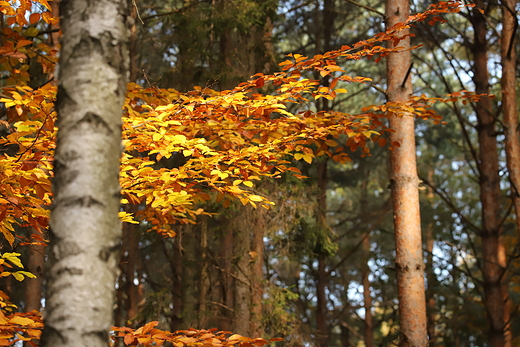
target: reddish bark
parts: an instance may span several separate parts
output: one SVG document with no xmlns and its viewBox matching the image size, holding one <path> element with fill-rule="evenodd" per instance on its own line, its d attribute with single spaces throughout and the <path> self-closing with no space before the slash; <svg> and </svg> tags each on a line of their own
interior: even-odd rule
<svg viewBox="0 0 520 347">
<path fill-rule="evenodd" d="M 251 291 L 251 311 L 250 334 L 254 337 L 259 337 L 263 335 L 263 327 L 261 323 L 263 314 L 262 297 L 263 299 L 263 285 L 264 275 L 263 271 L 264 243 L 263 239 L 266 228 L 266 210 L 263 208 L 259 208 L 253 211 L 254 215 L 253 224 L 253 236 L 252 243 L 253 261 L 250 281 L 252 286 Z"/>
<path fill-rule="evenodd" d="M 478 121 L 477 131 L 480 150 L 478 167 L 480 175 L 480 196 L 482 207 L 482 228 L 481 232 L 484 286 L 484 303 L 487 313 L 489 325 L 489 347 L 505 347 L 505 338 L 504 333 L 506 312 L 505 297 L 507 293 L 502 290 L 505 268 L 505 250 L 501 244 L 500 201 L 500 184 L 499 165 L 495 126 L 495 120 L 492 113 L 492 103 L 490 98 L 484 96 L 476 105 L 476 114 Z M 476 8 L 472 11 L 471 20 L 474 30 L 474 43 L 472 47 L 472 52 L 474 56 L 474 77 L 475 89 L 478 94 L 489 94 L 489 83 L 486 29 L 486 19 L 478 10 L 486 7 L 485 1 L 476 1 Z"/>
<path fill-rule="evenodd" d="M 37 276 L 34 278 L 25 280 L 25 311 L 29 312 L 30 311 L 35 310 L 39 311 L 41 307 L 43 280 L 45 256 L 45 245 L 32 245 L 28 247 L 27 271 L 28 271 Z M 31 237 L 32 242 L 36 241 Z"/>
<path fill-rule="evenodd" d="M 502 104 L 504 132 L 506 137 L 505 142 L 507 166 L 511 183 L 511 193 L 515 209 L 517 228 L 518 233 L 520 234 L 520 144 L 518 128 L 518 119 L 516 95 L 516 62 L 517 56 L 515 48 L 515 26 L 518 22 L 515 11 L 517 0 L 505 0 L 502 2 L 503 24 L 501 42 L 502 72 L 502 77 L 501 81 L 502 89 Z M 508 293 L 507 278 L 504 278 L 503 284 L 504 298 L 507 304 L 504 317 L 504 322 L 506 322 L 505 337 L 505 345 L 509 347 L 512 343 L 512 334 L 510 329 L 509 320 L 510 311 L 508 307 L 510 303 L 508 299 Z M 504 258 L 503 263 L 507 262 Z"/>
<path fill-rule="evenodd" d="M 390 155 L 391 169 L 390 176 L 394 213 L 394 222 L 396 245 L 396 270 L 398 289 L 401 337 L 400 346 L 424 347 L 428 344 L 425 294 L 424 283 L 424 267 L 422 249 L 418 186 L 419 182 L 416 165 L 414 122 L 413 117 L 404 117 L 400 118 L 390 115 L 390 127 L 396 131 L 391 134 L 391 142 L 397 141 L 400 146 L 395 146 Z M 411 56 L 409 51 L 390 55 L 387 60 L 388 90 L 387 88 L 388 102 L 402 102 L 408 100 L 412 92 L 411 79 L 409 75 L 409 70 L 411 66 Z M 386 0 L 387 28 L 401 22 L 405 22 L 409 15 L 409 4 L 407 0 Z M 410 46 L 409 38 L 401 41 L 398 45 L 406 48 Z M 402 34 L 408 34 L 406 29 Z"/>
<path fill-rule="evenodd" d="M 518 230 L 520 231 L 520 145 L 518 127 L 518 118 L 516 96 L 516 63 L 515 36 L 514 30 L 516 18 L 514 10 L 515 10 L 516 0 L 505 0 L 503 7 L 503 25 L 501 41 L 502 69 L 502 77 L 501 81 L 502 89 L 502 109 L 504 117 L 503 121 L 506 138 L 506 152 L 509 175 L 512 185 L 511 192 L 515 206 L 517 225 Z"/>
<path fill-rule="evenodd" d="M 129 55 L 130 59 L 129 60 L 130 64 L 129 71 L 129 82 L 135 82 L 137 78 L 138 72 L 139 72 L 137 62 L 138 53 L 137 44 L 137 28 L 136 21 L 138 20 L 137 15 L 137 8 L 134 2 L 130 10 L 130 16 L 133 20 L 132 24 L 129 31 Z"/>
</svg>

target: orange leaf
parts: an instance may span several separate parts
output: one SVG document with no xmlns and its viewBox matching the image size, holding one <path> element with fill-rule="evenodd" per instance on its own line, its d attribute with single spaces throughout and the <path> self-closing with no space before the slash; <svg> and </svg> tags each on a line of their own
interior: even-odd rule
<svg viewBox="0 0 520 347">
<path fill-rule="evenodd" d="M 126 345 L 130 345 L 134 342 L 135 338 L 133 335 L 132 335 L 129 334 L 124 336 L 124 342 Z"/>
<path fill-rule="evenodd" d="M 29 18 L 29 22 L 30 24 L 34 24 L 38 22 L 40 20 L 41 16 L 39 13 L 35 13 L 31 14 Z"/>
</svg>

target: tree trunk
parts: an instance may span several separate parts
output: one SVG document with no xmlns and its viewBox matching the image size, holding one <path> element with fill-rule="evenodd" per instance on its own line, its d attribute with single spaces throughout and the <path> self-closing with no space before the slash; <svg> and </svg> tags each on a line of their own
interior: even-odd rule
<svg viewBox="0 0 520 347">
<path fill-rule="evenodd" d="M 374 347 L 373 315 L 372 314 L 372 302 L 370 281 L 369 276 L 371 271 L 369 265 L 371 251 L 370 246 L 370 236 L 372 223 L 364 223 L 361 225 L 367 225 L 367 229 L 362 241 L 362 260 L 361 283 L 363 287 L 363 299 L 365 314 L 364 325 L 364 339 L 365 347 Z M 365 165 L 360 166 L 360 170 L 363 176 L 360 189 L 361 189 L 360 207 L 359 211 L 361 220 L 363 221 L 364 214 L 369 211 L 368 200 L 368 191 L 369 173 L 365 169 Z"/>
<path fill-rule="evenodd" d="M 233 308 L 234 306 L 234 300 L 232 270 L 233 242 L 234 238 L 233 232 L 228 224 L 223 231 L 222 238 L 220 244 L 221 275 L 221 292 L 220 299 L 223 305 L 222 308 L 221 320 L 219 328 L 223 330 L 231 330 Z"/>
<path fill-rule="evenodd" d="M 263 287 L 264 275 L 263 270 L 264 248 L 264 234 L 266 230 L 266 210 L 260 207 L 254 210 L 253 213 L 254 218 L 252 228 L 253 228 L 252 249 L 252 266 L 250 279 L 251 283 L 251 320 L 250 333 L 252 337 L 261 337 L 264 332 L 262 323 L 263 311 L 263 307 L 262 303 L 263 297 Z"/>
<path fill-rule="evenodd" d="M 45 257 L 45 245 L 30 245 L 28 248 L 27 270 L 37 276 L 34 278 L 27 278 L 25 281 L 25 297 L 24 301 L 25 305 L 24 309 L 28 312 L 34 310 L 39 311 L 41 308 L 41 304 L 43 284 L 44 267 Z M 40 242 L 36 240 L 31 237 L 31 242 Z M 35 229 L 31 231 L 37 232 Z"/>
<path fill-rule="evenodd" d="M 364 301 L 365 317 L 364 324 L 365 322 L 364 333 L 364 341 L 366 347 L 374 347 L 373 315 L 372 317 L 372 302 L 370 282 L 369 279 L 370 269 L 368 265 L 368 261 L 370 260 L 370 236 L 368 233 L 363 240 L 363 248 L 364 260 L 362 274 L 363 295 Z"/>
<path fill-rule="evenodd" d="M 426 227 L 425 240 L 426 250 L 427 254 L 426 265 L 427 291 L 426 290 L 427 302 L 427 329 L 430 346 L 434 346 L 436 338 L 435 329 L 436 323 L 435 319 L 436 307 L 435 298 L 437 279 L 434 272 L 433 259 L 433 254 L 434 240 L 433 231 L 435 222 L 433 218 L 433 205 L 434 193 L 432 188 L 428 186 L 427 193 L 427 200 L 428 206 L 431 210 L 428 214 L 428 222 Z M 428 181 L 433 183 L 433 169 L 428 171 Z"/>
<path fill-rule="evenodd" d="M 101 1 L 68 0 L 61 2 L 62 28 L 63 32 L 57 107 L 59 128 L 54 166 L 55 173 L 53 209 L 51 215 L 49 256 L 51 265 L 47 275 L 48 283 L 45 324 L 42 339 L 42 347 L 76 346 L 85 347 L 108 346 L 108 333 L 112 323 L 112 309 L 114 301 L 114 286 L 119 258 L 117 254 L 121 238 L 121 227 L 118 215 L 120 207 L 120 190 L 118 178 L 121 149 L 121 125 L 122 107 L 125 95 L 128 64 L 126 13 L 126 0 Z"/>
<path fill-rule="evenodd" d="M 250 224 L 252 211 L 245 206 L 241 208 L 243 212 L 236 220 L 236 225 L 234 239 L 233 255 L 234 255 L 233 277 L 234 303 L 233 331 L 244 336 L 249 336 L 250 332 L 251 314 L 250 310 L 251 296 L 251 286 L 250 281 L 251 275 L 250 258 L 251 244 L 250 231 L 252 227 Z M 247 216 L 242 215 L 247 213 Z"/>
<path fill-rule="evenodd" d="M 136 224 L 126 223 L 123 227 L 123 235 L 122 248 L 124 253 L 122 258 L 124 259 L 123 269 L 125 278 L 124 287 L 126 303 L 126 318 L 127 322 L 135 319 L 138 313 L 138 306 L 142 299 L 142 285 L 139 276 L 135 277 L 141 272 L 140 269 L 139 262 L 141 258 L 140 254 L 139 241 Z M 137 206 L 130 206 L 128 212 L 135 214 L 137 211 Z"/>
<path fill-rule="evenodd" d="M 425 294 L 424 283 L 424 266 L 422 248 L 418 184 L 419 180 L 417 175 L 415 147 L 414 120 L 411 116 L 399 118 L 394 115 L 389 115 L 390 127 L 396 131 L 391 134 L 391 141 L 400 143 L 390 152 L 390 162 L 391 166 L 390 179 L 393 203 L 396 246 L 396 271 L 398 290 L 400 321 L 400 346 L 424 347 L 428 344 Z M 403 102 L 408 100 L 412 92 L 411 78 L 408 73 L 411 66 L 411 56 L 409 51 L 389 55 L 387 59 L 387 88 L 388 102 Z M 405 22 L 409 15 L 409 5 L 408 0 L 386 0 L 386 15 L 388 28 L 400 22 Z M 410 45 L 410 41 L 408 37 L 398 44 L 407 49 Z M 402 34 L 408 34 L 406 29 Z"/>
<path fill-rule="evenodd" d="M 488 313 L 489 329 L 489 341 L 490 347 L 501 347 L 505 346 L 504 334 L 506 310 L 502 287 L 505 268 L 505 251 L 500 239 L 501 232 L 500 201 L 500 184 L 499 165 L 495 126 L 495 120 L 492 114 L 492 103 L 490 98 L 484 96 L 476 105 L 476 114 L 478 121 L 477 130 L 480 150 L 478 167 L 480 175 L 480 196 L 482 207 L 482 231 L 481 229 L 484 287 L 484 304 Z M 486 20 L 478 10 L 486 7 L 485 1 L 476 1 L 476 8 L 472 10 L 471 20 L 474 30 L 475 41 L 472 47 L 472 52 L 474 56 L 474 80 L 476 93 L 481 94 L 489 94 L 488 59 L 487 57 Z"/>
<path fill-rule="evenodd" d="M 504 118 L 503 122 L 504 126 L 506 155 L 507 164 L 511 185 L 511 193 L 515 209 L 517 227 L 517 231 L 520 235 L 520 145 L 518 127 L 518 115 L 516 97 L 516 62 L 517 56 L 515 48 L 515 25 L 518 21 L 515 11 L 517 0 L 505 0 L 502 2 L 503 24 L 501 43 L 502 71 L 501 86 L 502 84 L 502 107 Z M 512 334 L 509 321 L 510 317 L 508 294 L 508 285 L 507 276 L 503 280 L 503 293 L 506 304 L 504 319 L 506 324 L 505 331 L 505 345 L 509 347 L 512 345 Z"/>
<path fill-rule="evenodd" d="M 316 335 L 317 345 L 320 347 L 326 347 L 328 344 L 328 332 L 327 311 L 326 288 L 328 277 L 325 267 L 325 254 L 318 254 L 318 267 L 316 275 L 316 295 L 317 299 L 316 316 Z M 318 164 L 318 200 L 317 223 L 318 227 L 322 228 L 326 228 L 326 208 L 327 204 L 326 199 L 327 173 L 327 161 L 323 161 Z"/>
<path fill-rule="evenodd" d="M 200 247 L 201 256 L 200 277 L 199 300 L 198 320 L 198 324 L 199 328 L 207 326 L 208 305 L 208 299 L 210 283 L 208 264 L 208 223 L 207 218 L 203 218 L 200 223 L 201 232 Z"/>
<path fill-rule="evenodd" d="M 195 328 L 198 319 L 197 314 L 197 308 L 198 304 L 197 300 L 198 296 L 198 288 L 200 284 L 200 272 L 198 258 L 198 243 L 196 239 L 195 232 L 201 225 L 197 225 L 192 227 L 188 225 L 182 228 L 182 313 L 182 329 Z"/>
</svg>

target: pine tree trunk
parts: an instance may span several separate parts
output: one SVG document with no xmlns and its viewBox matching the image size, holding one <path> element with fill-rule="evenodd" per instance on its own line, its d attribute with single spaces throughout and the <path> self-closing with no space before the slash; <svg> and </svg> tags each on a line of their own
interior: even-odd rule
<svg viewBox="0 0 520 347">
<path fill-rule="evenodd" d="M 427 213 L 429 219 L 426 228 L 425 237 L 426 253 L 427 251 L 426 267 L 427 289 L 426 293 L 427 299 L 427 329 L 430 346 L 434 346 L 436 338 L 435 328 L 436 326 L 436 308 L 435 295 L 437 288 L 437 279 L 434 272 L 433 259 L 434 235 L 433 237 L 434 224 L 435 222 L 433 218 L 433 205 L 434 193 L 432 188 L 428 186 L 427 193 L 427 200 L 431 213 Z M 433 183 L 433 169 L 428 171 L 428 181 Z"/>
<path fill-rule="evenodd" d="M 517 227 L 517 231 L 520 235 L 520 144 L 518 128 L 518 116 L 516 96 L 516 62 L 517 56 L 515 48 L 515 25 L 518 21 L 515 10 L 517 2 L 516 0 L 504 0 L 502 4 L 503 20 L 503 24 L 501 41 L 502 75 L 501 83 L 503 92 L 502 97 L 502 107 L 504 118 L 503 123 L 506 137 L 505 142 L 507 166 L 511 183 L 511 193 L 515 209 Z M 506 323 L 505 336 L 505 346 L 510 347 L 512 344 L 512 334 L 509 321 L 510 317 L 508 294 L 508 277 L 503 278 L 503 293 L 506 304 L 504 319 Z"/>
<path fill-rule="evenodd" d="M 198 320 L 197 314 L 198 298 L 198 288 L 200 284 L 200 272 L 198 258 L 199 246 L 194 232 L 201 226 L 197 225 L 195 226 L 184 226 L 182 229 L 182 308 L 182 329 L 194 328 Z"/>
<path fill-rule="evenodd" d="M 198 324 L 200 328 L 207 326 L 208 305 L 208 301 L 210 282 L 208 264 L 208 222 L 206 217 L 200 223 L 201 231 L 200 248 L 201 256 L 200 279 L 199 297 Z"/>
<path fill-rule="evenodd" d="M 325 254 L 318 254 L 318 267 L 316 275 L 316 295 L 317 299 L 316 316 L 316 334 L 317 346 L 322 347 L 326 347 L 328 344 L 328 329 L 327 312 L 326 287 L 328 279 L 328 275 L 325 268 Z M 327 161 L 323 161 L 318 164 L 318 201 L 317 222 L 318 228 L 326 228 L 326 209 L 327 203 L 326 198 L 327 176 Z"/>
<path fill-rule="evenodd" d="M 365 312 L 364 327 L 364 339 L 365 347 L 374 347 L 374 335 L 373 322 L 372 307 L 371 286 L 369 277 L 371 272 L 369 264 L 371 251 L 370 246 L 370 236 L 371 230 L 369 229 L 372 225 L 372 223 L 365 223 L 362 225 L 367 225 L 367 229 L 366 233 L 363 237 L 362 244 L 362 260 L 361 283 L 363 287 L 363 303 Z M 359 210 L 361 219 L 368 210 L 369 212 L 368 200 L 368 191 L 369 173 L 365 169 L 365 165 L 360 166 L 360 170 L 363 176 L 360 189 L 361 189 L 360 208 Z"/>
<path fill-rule="evenodd" d="M 370 259 L 370 236 L 368 233 L 363 240 L 363 248 L 364 260 L 362 274 L 363 295 L 364 301 L 365 317 L 364 321 L 365 325 L 364 330 L 364 341 L 366 347 L 374 347 L 373 315 L 372 317 L 372 302 L 370 282 L 369 277 L 370 273 L 370 269 L 368 263 Z"/>
<path fill-rule="evenodd" d="M 250 336 L 251 313 L 250 309 L 251 299 L 251 286 L 250 282 L 251 274 L 250 258 L 251 245 L 250 230 L 254 226 L 250 225 L 252 211 L 245 206 L 240 208 L 243 210 L 242 215 L 236 219 L 236 232 L 234 236 L 234 242 L 233 253 L 234 257 L 233 276 L 234 304 L 233 331 L 244 336 Z"/>
<path fill-rule="evenodd" d="M 43 285 L 44 266 L 45 258 L 45 245 L 30 245 L 28 248 L 28 253 L 27 270 L 37 276 L 31 279 L 29 278 L 25 280 L 25 297 L 24 301 L 25 305 L 24 309 L 28 312 L 34 310 L 39 311 L 41 308 L 41 304 Z M 31 237 L 31 242 L 38 242 L 35 240 Z M 35 229 L 33 232 L 37 232 Z"/>
<path fill-rule="evenodd" d="M 264 234 L 266 230 L 266 210 L 262 206 L 253 211 L 254 217 L 253 221 L 252 256 L 252 266 L 250 279 L 251 283 L 251 320 L 250 333 L 252 337 L 262 337 L 264 332 L 262 323 L 263 311 L 263 307 L 262 303 L 263 297 L 263 288 L 264 274 L 263 270 L 264 248 Z"/>
<path fill-rule="evenodd" d="M 390 154 L 390 162 L 391 166 L 390 179 L 393 203 L 396 246 L 396 271 L 398 290 L 400 322 L 400 346 L 426 347 L 428 343 L 426 327 L 427 326 L 424 281 L 424 265 L 422 251 L 421 230 L 418 186 L 419 182 L 416 165 L 414 122 L 413 117 L 404 117 L 400 118 L 389 114 L 390 127 L 396 131 L 391 134 L 391 142 L 397 141 L 400 145 L 395 147 Z M 409 51 L 389 55 L 387 59 L 387 88 L 388 102 L 403 102 L 408 100 L 412 92 L 411 77 L 408 72 L 411 66 L 411 56 Z M 388 29 L 399 22 L 404 23 L 409 15 L 409 5 L 408 0 L 386 0 L 386 15 Z M 410 41 L 408 37 L 398 44 L 406 48 L 410 46 Z M 409 31 L 402 31 L 403 36 Z"/>
<path fill-rule="evenodd" d="M 108 346 L 108 332 L 112 324 L 112 309 L 114 301 L 114 285 L 119 258 L 117 254 L 121 237 L 121 227 L 118 215 L 120 207 L 120 191 L 118 177 L 121 152 L 121 127 L 122 105 L 125 97 L 128 53 L 127 48 L 127 31 L 125 22 L 126 0 L 101 1 L 68 0 L 61 2 L 62 27 L 63 31 L 57 108 L 59 128 L 55 158 L 54 203 L 51 215 L 50 246 L 49 256 L 51 265 L 47 275 L 48 283 L 45 324 L 42 340 L 43 347 L 77 346 L 82 347 Z"/>
<path fill-rule="evenodd" d="M 233 316 L 232 318 L 234 303 L 233 281 L 232 272 L 232 263 L 234 235 L 228 223 L 223 232 L 222 238 L 220 242 L 220 246 L 221 274 L 221 283 L 220 290 L 221 288 L 220 298 L 222 305 L 222 312 L 220 315 L 220 321 L 219 328 L 223 330 L 231 330 L 232 326 Z"/>
<path fill-rule="evenodd" d="M 484 304 L 488 313 L 489 329 L 489 347 L 501 347 L 505 346 L 504 330 L 505 326 L 504 319 L 506 312 L 502 282 L 505 271 L 505 250 L 501 244 L 500 189 L 499 163 L 495 127 L 495 120 L 492 114 L 492 103 L 490 98 L 484 96 L 476 105 L 476 114 L 478 121 L 477 131 L 480 150 L 478 167 L 480 175 L 480 196 L 482 207 L 482 228 L 481 232 L 482 246 L 482 268 L 484 280 Z M 485 1 L 476 1 L 477 8 L 473 9 L 471 19 L 474 30 L 475 40 L 471 50 L 474 56 L 474 73 L 473 80 L 475 84 L 475 89 L 478 94 L 489 94 L 488 56 L 487 58 L 486 19 L 478 10 L 486 7 Z"/>
</svg>

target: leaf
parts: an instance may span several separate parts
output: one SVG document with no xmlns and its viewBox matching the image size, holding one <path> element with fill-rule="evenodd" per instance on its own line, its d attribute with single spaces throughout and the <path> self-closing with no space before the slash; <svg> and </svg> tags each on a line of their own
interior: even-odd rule
<svg viewBox="0 0 520 347">
<path fill-rule="evenodd" d="M 124 342 L 126 345 L 130 345 L 134 342 L 135 338 L 133 335 L 128 334 L 124 336 Z"/>
<path fill-rule="evenodd" d="M 336 141 L 332 139 L 327 139 L 329 140 L 325 141 L 325 144 L 330 147 L 334 147 L 338 146 L 337 142 Z"/>
<path fill-rule="evenodd" d="M 30 15 L 29 19 L 29 23 L 31 24 L 35 24 L 40 20 L 41 16 L 39 13 L 34 13 Z"/>
<path fill-rule="evenodd" d="M 33 44 L 33 41 L 29 40 L 19 40 L 17 43 L 16 48 L 18 49 L 25 46 Z"/>
<path fill-rule="evenodd" d="M 259 202 L 264 200 L 265 199 L 260 196 L 256 195 L 250 195 L 248 198 L 250 199 L 248 200 L 255 201 Z"/>
<path fill-rule="evenodd" d="M 6 259 L 7 260 L 14 265 L 18 267 L 23 268 L 23 266 L 19 258 L 18 257 L 22 254 L 14 252 L 12 253 L 6 253 L 2 254 L 2 258 Z"/>
<path fill-rule="evenodd" d="M 312 155 L 308 154 L 307 154 L 303 155 L 304 162 L 305 161 L 309 164 L 311 164 L 313 159 Z"/>
<path fill-rule="evenodd" d="M 33 320 L 29 318 L 18 316 L 12 317 L 14 318 L 9 319 L 9 321 L 11 324 L 15 324 L 19 325 L 24 326 L 30 325 L 35 323 L 34 320 Z"/>
<path fill-rule="evenodd" d="M 32 274 L 31 272 L 25 271 L 18 271 L 13 274 L 13 275 L 15 274 L 19 274 L 26 277 L 31 278 L 37 278 L 36 275 Z"/>
<path fill-rule="evenodd" d="M 39 34 L 39 30 L 35 27 L 30 27 L 24 31 L 24 34 L 29 37 L 34 37 L 38 35 Z"/>
</svg>

